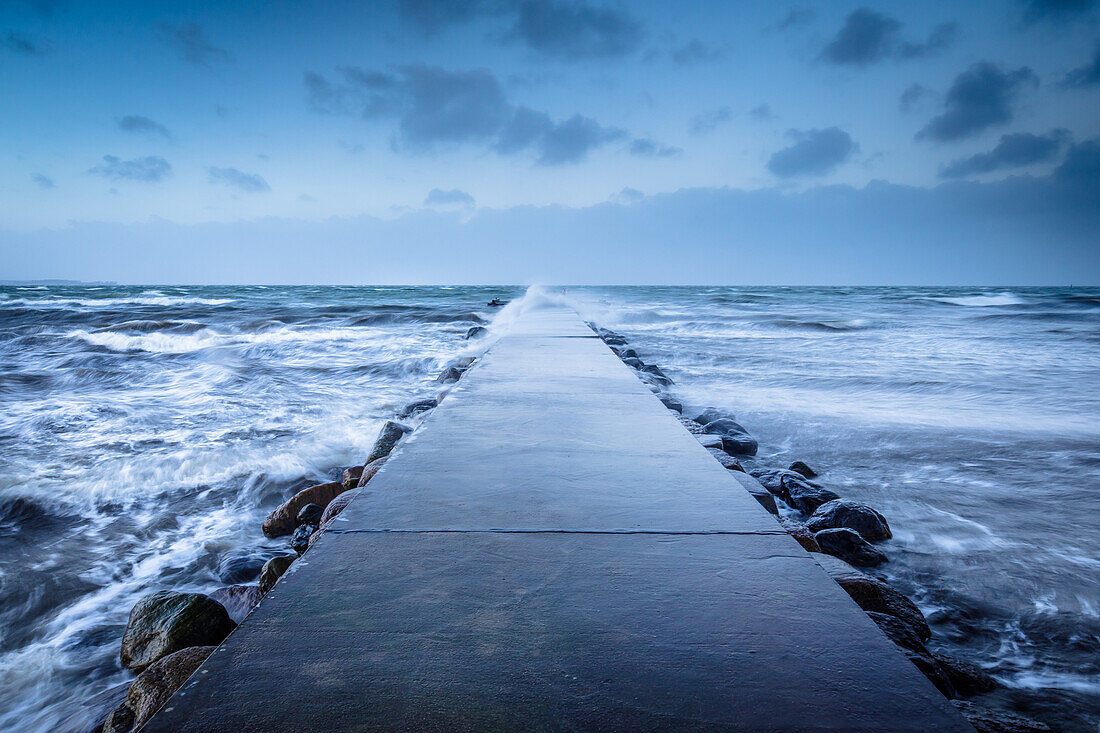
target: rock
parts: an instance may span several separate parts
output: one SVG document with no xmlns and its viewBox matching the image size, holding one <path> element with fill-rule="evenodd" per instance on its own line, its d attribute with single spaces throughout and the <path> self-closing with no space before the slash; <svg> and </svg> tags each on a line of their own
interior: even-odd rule
<svg viewBox="0 0 1100 733">
<path fill-rule="evenodd" d="M 704 433 L 703 426 L 699 424 L 692 419 L 687 418 L 682 415 L 678 417 L 679 421 L 688 432 L 694 435 L 699 435 Z"/>
<path fill-rule="evenodd" d="M 261 600 L 262 596 L 259 585 L 233 585 L 220 588 L 210 593 L 209 597 L 222 605 L 234 623 L 240 624 L 256 604 Z"/>
<path fill-rule="evenodd" d="M 314 503 L 309 503 L 302 507 L 297 514 L 297 522 L 299 526 L 309 524 L 314 525 L 318 525 L 325 509 Z"/>
<path fill-rule="evenodd" d="M 801 475 L 789 470 L 780 469 L 776 470 L 755 468 L 750 471 L 766 488 L 789 505 L 791 504 L 790 497 L 790 487 L 795 484 L 806 484 L 811 487 L 818 487 L 818 485 L 805 479 Z"/>
<path fill-rule="evenodd" d="M 439 405 L 439 400 L 432 398 L 418 400 L 407 404 L 398 416 L 402 418 L 406 418 L 411 417 L 423 412 L 433 409 Z"/>
<path fill-rule="evenodd" d="M 263 523 L 262 529 L 265 536 L 273 538 L 292 533 L 298 526 L 297 517 L 301 508 L 310 503 L 316 504 L 323 508 L 333 499 L 345 490 L 343 484 L 336 482 L 330 482 L 309 487 L 297 493 L 282 505 L 274 510 Z"/>
<path fill-rule="evenodd" d="M 696 434 L 695 436 L 703 446 L 709 449 L 712 448 L 724 451 L 723 444 L 723 437 L 719 435 Z"/>
<path fill-rule="evenodd" d="M 799 474 L 808 479 L 816 478 L 819 475 L 805 463 L 801 461 L 796 461 L 789 466 L 789 470 Z"/>
<path fill-rule="evenodd" d="M 758 444 L 756 440 L 747 434 L 739 435 L 721 435 L 722 449 L 730 455 L 747 455 L 751 456 L 756 455 L 758 448 Z"/>
<path fill-rule="evenodd" d="M 632 368 L 636 370 L 641 370 L 645 364 L 641 360 L 635 357 L 630 357 L 622 359 L 623 363 Z"/>
<path fill-rule="evenodd" d="M 736 481 L 747 491 L 770 513 L 774 515 L 778 515 L 778 509 L 776 505 L 774 497 L 762 486 L 758 480 L 746 473 L 742 472 L 734 472 L 729 475 Z"/>
<path fill-rule="evenodd" d="M 742 426 L 730 418 L 720 418 L 704 424 L 704 431 L 709 434 L 730 435 L 747 434 L 747 430 Z"/>
<path fill-rule="evenodd" d="M 443 384 L 449 384 L 457 382 L 462 376 L 463 372 L 455 367 L 446 367 L 437 377 L 436 381 Z"/>
<path fill-rule="evenodd" d="M 274 586 L 279 578 L 284 574 L 297 557 L 289 555 L 284 555 L 275 557 L 268 561 L 264 566 L 261 572 L 259 585 L 262 593 L 266 595 Z"/>
<path fill-rule="evenodd" d="M 388 458 L 388 456 L 383 456 L 371 462 L 365 466 L 356 488 L 361 488 L 367 484 L 377 473 L 382 467 Z"/>
<path fill-rule="evenodd" d="M 216 646 L 197 646 L 178 651 L 151 665 L 134 680 L 127 694 L 126 704 L 134 714 L 134 728 L 140 727 L 153 716 L 215 650 Z"/>
<path fill-rule="evenodd" d="M 806 482 L 800 481 L 796 482 L 789 482 L 787 486 L 788 504 L 793 508 L 807 515 L 812 515 L 817 508 L 826 503 L 840 498 L 835 492 Z"/>
<path fill-rule="evenodd" d="M 644 382 L 663 387 L 671 386 L 673 384 L 672 380 L 665 376 L 662 376 L 648 371 L 642 370 L 638 373 Z"/>
<path fill-rule="evenodd" d="M 120 657 L 124 667 L 134 670 L 142 670 L 163 657 L 188 647 L 219 645 L 236 626 L 223 606 L 205 595 L 161 591 L 144 597 L 132 608 L 122 642 Z"/>
<path fill-rule="evenodd" d="M 956 691 L 963 696 L 971 696 L 990 692 L 998 688 L 998 682 L 978 665 L 946 654 L 932 653 L 932 656 L 941 668 Z"/>
<path fill-rule="evenodd" d="M 682 414 L 684 408 L 683 404 L 676 400 L 669 397 L 661 397 L 660 400 L 665 407 L 679 414 Z"/>
<path fill-rule="evenodd" d="M 952 684 L 949 676 L 930 652 L 926 648 L 912 628 L 903 621 L 893 616 L 876 612 L 868 612 L 868 616 L 873 620 L 891 641 L 895 643 L 906 656 L 946 697 L 952 698 L 957 695 L 957 691 Z"/>
<path fill-rule="evenodd" d="M 221 582 L 229 585 L 249 582 L 257 578 L 264 563 L 270 556 L 270 552 L 262 547 L 252 549 L 239 549 L 226 554 L 219 562 L 217 570 L 217 576 Z"/>
<path fill-rule="evenodd" d="M 649 364 L 642 367 L 642 371 L 646 373 L 662 379 L 667 380 L 669 384 L 673 383 L 671 379 L 656 365 Z"/>
<path fill-rule="evenodd" d="M 705 410 L 694 418 L 694 422 L 700 425 L 706 425 L 718 419 L 727 419 L 734 420 L 735 416 L 731 413 L 720 410 L 714 407 L 707 407 Z"/>
<path fill-rule="evenodd" d="M 481 337 L 489 333 L 487 328 L 480 326 L 473 326 L 466 332 L 465 339 L 468 340 L 474 338 Z"/>
<path fill-rule="evenodd" d="M 886 562 L 888 557 L 865 540 L 856 531 L 846 528 L 825 529 L 815 533 L 815 538 L 824 553 L 837 557 L 856 567 L 874 567 Z"/>
<path fill-rule="evenodd" d="M 408 426 L 392 421 L 386 421 L 383 425 L 372 449 L 365 462 L 368 465 L 379 458 L 388 456 L 401 438 L 412 430 Z"/>
<path fill-rule="evenodd" d="M 779 520 L 781 525 L 803 548 L 809 552 L 819 553 L 821 550 L 813 534 L 802 524 L 781 516 L 780 515 Z"/>
<path fill-rule="evenodd" d="M 744 471 L 743 467 L 738 460 L 719 448 L 709 447 L 707 449 L 716 460 L 729 470 Z"/>
<path fill-rule="evenodd" d="M 341 483 L 343 486 L 345 491 L 356 487 L 363 471 L 364 466 L 356 466 L 345 469 L 343 473 Z"/>
<path fill-rule="evenodd" d="M 101 728 L 102 733 L 129 733 L 133 730 L 135 723 L 135 715 L 126 702 L 122 702 L 110 713 L 104 721 Z"/>
<path fill-rule="evenodd" d="M 318 525 L 314 524 L 301 524 L 295 531 L 292 536 L 291 543 L 291 548 L 300 556 L 308 549 L 310 537 L 318 530 Z"/>
<path fill-rule="evenodd" d="M 609 335 L 605 336 L 601 336 L 602 340 L 609 346 L 623 346 L 628 343 L 627 339 L 619 335 Z"/>
<path fill-rule="evenodd" d="M 620 357 L 623 358 L 639 358 L 637 353 L 634 349 L 628 348 L 619 351 Z"/>
<path fill-rule="evenodd" d="M 908 598 L 885 583 L 864 573 L 842 560 L 829 555 L 819 554 L 814 558 L 863 610 L 883 613 L 898 618 L 910 626 L 922 642 L 927 641 L 932 634 L 923 613 Z"/>
<path fill-rule="evenodd" d="M 357 489 L 345 492 L 332 501 L 325 509 L 320 522 L 321 526 L 324 527 L 346 508 L 346 506 L 361 492 Z"/>
<path fill-rule="evenodd" d="M 1003 710 L 996 710 L 975 704 L 969 701 L 953 700 L 952 702 L 978 733 L 1048 733 L 1052 730 L 1046 725 L 1036 720 Z"/>
<path fill-rule="evenodd" d="M 825 529 L 848 528 L 856 531 L 867 540 L 873 542 L 891 538 L 892 534 L 888 524 L 883 516 L 868 505 L 847 499 L 834 499 L 818 507 L 806 523 L 808 528 L 815 532 Z"/>
</svg>

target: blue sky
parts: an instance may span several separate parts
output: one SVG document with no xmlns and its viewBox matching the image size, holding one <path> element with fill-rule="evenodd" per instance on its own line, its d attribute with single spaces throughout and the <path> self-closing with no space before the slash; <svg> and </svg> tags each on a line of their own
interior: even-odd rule
<svg viewBox="0 0 1100 733">
<path fill-rule="evenodd" d="M 462 271 L 462 282 L 529 281 L 547 270 L 566 282 L 1092 282 L 1100 277 L 1100 11 L 1092 0 L 856 3 L 652 2 L 611 3 L 594 0 L 422 0 L 179 4 L 3 0 L 0 4 L 0 93 L 6 101 L 0 140 L 0 278 L 63 277 L 133 281 L 233 282 L 261 281 L 203 255 L 212 231 L 229 232 L 223 245 L 259 257 L 309 242 L 313 270 L 279 257 L 264 267 L 262 281 L 449 282 L 459 272 L 436 261 L 449 240 L 496 262 Z M 690 256 L 692 249 L 743 263 L 737 269 L 666 267 L 659 259 Z M 367 271 L 345 272 L 340 261 L 357 254 L 375 265 Z M 723 201 L 700 229 L 696 202 Z M 621 262 L 632 245 L 650 253 L 649 264 Z M 851 221 L 819 208 L 841 196 Z M 602 222 L 599 232 L 574 226 L 585 218 Z M 558 225 L 571 234 L 555 241 L 545 235 Z M 125 247 L 156 252 L 148 262 Z"/>
</svg>

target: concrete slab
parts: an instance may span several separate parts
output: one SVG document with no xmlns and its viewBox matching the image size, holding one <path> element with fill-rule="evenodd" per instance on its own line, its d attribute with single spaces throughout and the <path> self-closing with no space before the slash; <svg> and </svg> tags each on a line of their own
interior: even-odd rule
<svg viewBox="0 0 1100 733">
<path fill-rule="evenodd" d="M 144 730 L 148 731 L 453 730 L 970 730 L 953 709 L 759 504 L 693 439 L 603 343 L 572 327 L 580 319 L 561 308 L 525 314 L 431 415 L 324 535 Z"/>
</svg>

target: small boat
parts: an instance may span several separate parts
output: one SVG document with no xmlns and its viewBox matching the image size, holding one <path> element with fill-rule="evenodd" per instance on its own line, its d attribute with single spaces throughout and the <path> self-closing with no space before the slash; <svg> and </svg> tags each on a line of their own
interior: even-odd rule
<svg viewBox="0 0 1100 733">
<path fill-rule="evenodd" d="M 486 304 L 489 306 L 494 307 L 498 307 L 502 306 L 506 304 L 506 302 L 501 300 L 498 298 L 494 298 Z"/>
</svg>

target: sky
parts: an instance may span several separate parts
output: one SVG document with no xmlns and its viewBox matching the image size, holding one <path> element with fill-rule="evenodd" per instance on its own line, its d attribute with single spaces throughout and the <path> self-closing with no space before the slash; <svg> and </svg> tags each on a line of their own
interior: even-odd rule
<svg viewBox="0 0 1100 733">
<path fill-rule="evenodd" d="M 362 2 L 81 2 L 77 0 L 0 0 L 0 279 L 62 278 L 147 283 L 334 283 L 979 284 L 1100 284 L 1100 0 L 845 3 L 553 0 L 377 0 Z"/>
</svg>

